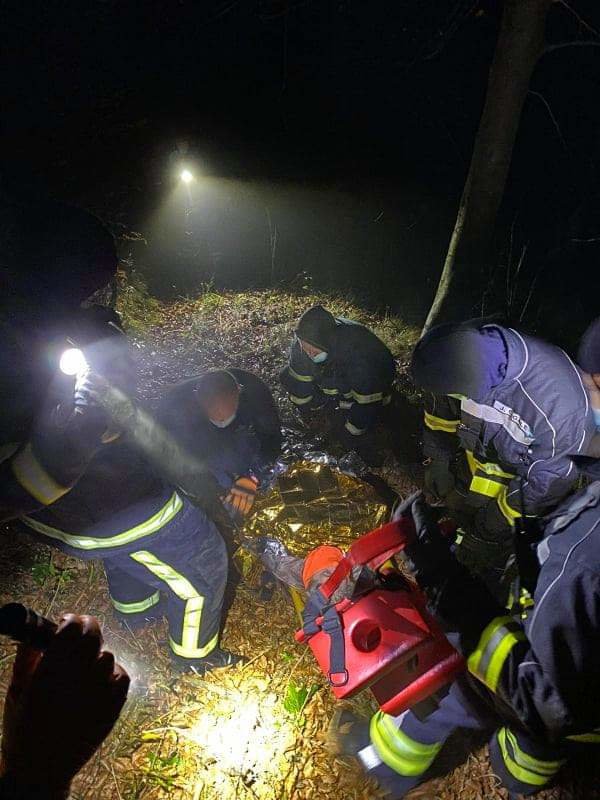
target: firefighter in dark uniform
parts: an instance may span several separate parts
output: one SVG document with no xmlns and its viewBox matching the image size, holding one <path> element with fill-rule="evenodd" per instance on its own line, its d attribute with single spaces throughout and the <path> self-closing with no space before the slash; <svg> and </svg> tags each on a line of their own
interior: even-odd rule
<svg viewBox="0 0 600 800">
<path fill-rule="evenodd" d="M 300 318 L 290 352 L 288 364 L 280 376 L 282 384 L 289 393 L 290 400 L 300 409 L 309 412 L 322 406 L 328 401 L 333 401 L 343 412 L 346 441 L 358 440 L 370 430 L 381 416 L 382 409 L 390 404 L 395 373 L 395 361 L 387 346 L 365 326 L 344 318 L 337 318 L 320 305 L 307 310 Z"/>
<path fill-rule="evenodd" d="M 104 330 L 102 339 L 96 329 L 86 341 L 80 330 L 78 338 L 91 371 L 89 376 L 78 376 L 74 394 L 72 385 L 50 392 L 50 399 L 28 441 L 2 463 L 2 496 L 0 504 L 4 518 L 17 517 L 45 542 L 81 559 L 102 558 L 106 569 L 111 599 L 119 617 L 133 627 L 166 611 L 169 622 L 169 644 L 175 667 L 201 672 L 236 663 L 240 658 L 218 647 L 220 618 L 227 573 L 227 558 L 224 542 L 209 516 L 164 482 L 119 429 L 115 429 L 103 410 L 94 403 L 93 383 L 95 374 L 101 375 L 124 392 L 131 394 L 133 369 L 124 336 L 113 328 Z M 69 398 L 56 403 L 56 394 Z"/>
<path fill-rule="evenodd" d="M 271 392 L 262 380 L 248 371 L 236 368 L 225 370 L 213 370 L 184 381 L 170 388 L 161 399 L 156 418 L 178 442 L 210 470 L 224 491 L 225 502 L 235 516 L 243 517 L 251 510 L 258 488 L 268 477 L 269 469 L 280 454 L 282 439 L 280 420 Z"/>
<path fill-rule="evenodd" d="M 551 783 L 573 750 L 585 743 L 600 745 L 600 480 L 595 480 L 586 488 L 568 498 L 542 522 L 542 537 L 534 550 L 538 567 L 533 606 L 526 615 L 510 616 L 492 596 L 485 585 L 455 559 L 450 543 L 439 532 L 422 497 L 411 498 L 400 512 L 414 517 L 419 539 L 407 549 L 409 564 L 429 600 L 431 609 L 445 624 L 450 636 L 467 660 L 467 675 L 454 683 L 435 711 L 421 720 L 410 710 L 394 718 L 379 712 L 369 722 L 347 717 L 333 734 L 336 746 L 358 757 L 364 768 L 390 790 L 392 798 L 399 800 L 413 787 L 435 775 L 435 760 L 448 736 L 459 727 L 491 732 L 490 753 L 493 771 L 514 796 L 533 794 Z M 582 471 L 600 478 L 599 461 L 582 458 Z"/>
<path fill-rule="evenodd" d="M 558 504 L 577 481 L 578 471 L 573 457 L 587 454 L 595 430 L 588 389 L 584 386 L 582 373 L 563 350 L 504 326 L 473 323 L 439 325 L 423 337 L 413 352 L 411 371 L 416 385 L 425 391 L 424 454 L 426 458 L 425 487 L 436 499 L 441 500 L 465 531 L 458 550 L 459 558 L 479 572 L 500 595 L 507 592 L 500 579 L 512 547 L 512 526 L 522 515 L 539 516 Z"/>
</svg>

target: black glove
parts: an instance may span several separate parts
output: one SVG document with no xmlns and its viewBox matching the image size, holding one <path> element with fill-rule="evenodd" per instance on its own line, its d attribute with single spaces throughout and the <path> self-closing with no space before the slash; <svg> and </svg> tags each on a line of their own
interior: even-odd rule
<svg viewBox="0 0 600 800">
<path fill-rule="evenodd" d="M 448 539 L 443 536 L 439 529 L 435 511 L 426 504 L 423 492 L 417 492 L 405 500 L 393 513 L 394 522 L 403 517 L 408 517 L 413 521 L 416 531 L 416 540 L 404 549 L 404 553 L 407 559 L 409 566 L 421 588 L 425 589 L 430 586 L 434 586 L 446 576 L 456 562 L 450 549 L 451 545 Z"/>
<path fill-rule="evenodd" d="M 437 499 L 444 499 L 452 490 L 455 484 L 455 480 L 450 468 L 449 462 L 447 461 L 433 459 L 425 466 L 424 479 L 425 487 L 428 492 Z"/>
<path fill-rule="evenodd" d="M 501 605 L 496 602 L 483 583 L 477 580 L 454 556 L 450 543 L 440 532 L 435 516 L 435 511 L 427 506 L 421 493 L 417 493 L 406 500 L 394 515 L 394 519 L 410 514 L 416 529 L 416 540 L 403 551 L 419 585 L 426 593 L 431 611 L 451 630 L 460 632 L 465 650 L 474 646 L 486 625 L 495 617 L 505 613 Z"/>
</svg>

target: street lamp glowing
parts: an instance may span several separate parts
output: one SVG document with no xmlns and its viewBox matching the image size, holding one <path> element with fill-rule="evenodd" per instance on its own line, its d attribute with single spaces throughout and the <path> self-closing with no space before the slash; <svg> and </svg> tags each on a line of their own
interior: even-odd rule
<svg viewBox="0 0 600 800">
<path fill-rule="evenodd" d="M 181 179 L 184 183 L 189 184 L 193 179 L 193 174 L 187 169 L 185 169 L 181 172 L 180 177 Z"/>
<path fill-rule="evenodd" d="M 66 375 L 73 376 L 80 374 L 86 370 L 88 365 L 83 352 L 77 348 L 69 348 L 62 353 L 59 363 L 60 370 Z"/>
</svg>

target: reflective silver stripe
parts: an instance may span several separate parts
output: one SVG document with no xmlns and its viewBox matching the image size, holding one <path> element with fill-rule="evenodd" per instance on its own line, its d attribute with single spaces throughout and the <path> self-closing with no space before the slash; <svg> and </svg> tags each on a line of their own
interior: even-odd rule
<svg viewBox="0 0 600 800">
<path fill-rule="evenodd" d="M 511 409 L 500 403 L 496 403 L 494 407 L 480 404 L 468 398 L 461 399 L 461 411 L 475 418 L 501 426 L 509 435 L 512 439 L 521 444 L 528 446 L 534 441 L 534 437 L 528 424 L 523 420 Z"/>
<path fill-rule="evenodd" d="M 175 491 L 168 502 L 155 514 L 147 520 L 132 528 L 114 536 L 103 538 L 69 534 L 42 523 L 32 517 L 22 517 L 21 520 L 29 527 L 41 534 L 60 541 L 74 548 L 87 551 L 106 548 L 117 547 L 130 543 L 159 530 L 174 518 L 183 506 L 183 502 Z"/>
</svg>

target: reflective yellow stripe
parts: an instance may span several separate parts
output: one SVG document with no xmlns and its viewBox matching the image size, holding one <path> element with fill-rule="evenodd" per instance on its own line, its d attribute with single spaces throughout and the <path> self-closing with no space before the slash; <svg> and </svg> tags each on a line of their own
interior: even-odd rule
<svg viewBox="0 0 600 800">
<path fill-rule="evenodd" d="M 512 525 L 514 521 L 522 516 L 520 512 L 510 506 L 507 500 L 506 486 L 503 491 L 498 496 L 496 502 L 501 512 L 508 522 Z"/>
<path fill-rule="evenodd" d="M 111 537 L 101 538 L 95 538 L 82 535 L 71 535 L 44 524 L 31 517 L 22 517 L 21 520 L 29 527 L 37 532 L 49 537 L 63 542 L 71 547 L 88 551 L 89 550 L 116 547 L 128 544 L 161 529 L 182 509 L 183 502 L 175 491 L 168 502 L 154 515 L 149 519 L 133 528 Z"/>
<path fill-rule="evenodd" d="M 218 634 L 202 647 L 198 647 L 198 639 L 201 625 L 204 597 L 198 593 L 189 580 L 175 570 L 169 565 L 159 559 L 149 551 L 138 551 L 130 554 L 131 558 L 144 566 L 161 580 L 181 599 L 186 603 L 184 612 L 181 643 L 175 642 L 171 636 L 170 641 L 171 648 L 176 654 L 185 658 L 203 658 L 215 648 L 218 640 Z"/>
<path fill-rule="evenodd" d="M 443 743 L 424 744 L 413 739 L 396 726 L 392 718 L 380 711 L 372 717 L 370 725 L 370 738 L 381 759 L 386 765 L 399 774 L 405 776 L 420 776 L 427 770 L 441 749 Z"/>
<path fill-rule="evenodd" d="M 504 484 L 498 482 L 498 481 L 477 476 L 472 478 L 469 487 L 470 491 L 492 498 L 497 498 L 498 496 L 505 488 Z"/>
<path fill-rule="evenodd" d="M 518 642 L 526 640 L 526 636 L 520 625 L 511 616 L 503 616 L 494 619 L 484 630 L 475 650 L 470 655 L 467 660 L 468 669 L 491 690 L 495 692 L 497 687 L 503 666 L 512 649 Z"/>
<path fill-rule="evenodd" d="M 124 614 L 131 614 L 143 612 L 157 604 L 160 600 L 160 594 L 158 591 L 144 600 L 136 602 L 132 602 L 128 603 L 117 601 L 114 597 L 110 596 L 111 602 L 114 608 L 118 611 Z"/>
<path fill-rule="evenodd" d="M 436 431 L 441 431 L 454 434 L 457 432 L 458 425 L 460 424 L 460 420 L 449 420 L 435 416 L 426 411 L 424 413 L 424 421 L 427 428 Z"/>
<path fill-rule="evenodd" d="M 290 366 L 288 366 L 288 371 L 291 377 L 301 382 L 313 382 L 313 377 L 309 375 L 303 375 L 298 373 Z"/>
<path fill-rule="evenodd" d="M 556 773 L 564 761 L 546 762 L 536 759 L 526 753 L 519 747 L 515 737 L 506 728 L 502 728 L 498 731 L 497 736 L 505 766 L 512 776 L 522 783 L 538 787 L 545 786 Z M 507 740 L 509 740 L 515 757 L 509 751 Z"/>
<path fill-rule="evenodd" d="M 327 395 L 333 396 L 338 394 L 338 389 L 334 388 L 330 388 L 320 387 L 322 392 Z"/>
<path fill-rule="evenodd" d="M 481 462 L 475 457 L 472 451 L 466 450 L 465 453 L 471 474 L 475 475 L 479 470 L 487 475 L 508 480 L 514 479 L 517 475 L 504 471 L 498 464 L 491 462 Z"/>
<path fill-rule="evenodd" d="M 569 740 L 584 743 L 600 744 L 600 732 L 591 732 L 586 734 L 571 735 L 566 738 Z"/>
<path fill-rule="evenodd" d="M 352 397 L 360 404 L 367 404 L 375 402 L 383 401 L 383 392 L 378 392 L 370 394 L 362 394 L 352 389 Z"/>
<path fill-rule="evenodd" d="M 357 436 L 364 434 L 367 428 L 361 429 L 354 425 L 348 420 L 345 422 L 345 427 L 352 435 Z"/>
<path fill-rule="evenodd" d="M 307 397 L 301 397 L 290 394 L 289 397 L 292 402 L 297 405 L 302 405 L 310 402 L 313 398 L 312 394 Z"/>
<path fill-rule="evenodd" d="M 11 463 L 12 470 L 18 482 L 31 496 L 44 505 L 48 505 L 54 502 L 69 491 L 70 487 L 64 487 L 57 483 L 46 471 L 36 458 L 29 443 L 16 455 Z"/>
</svg>

